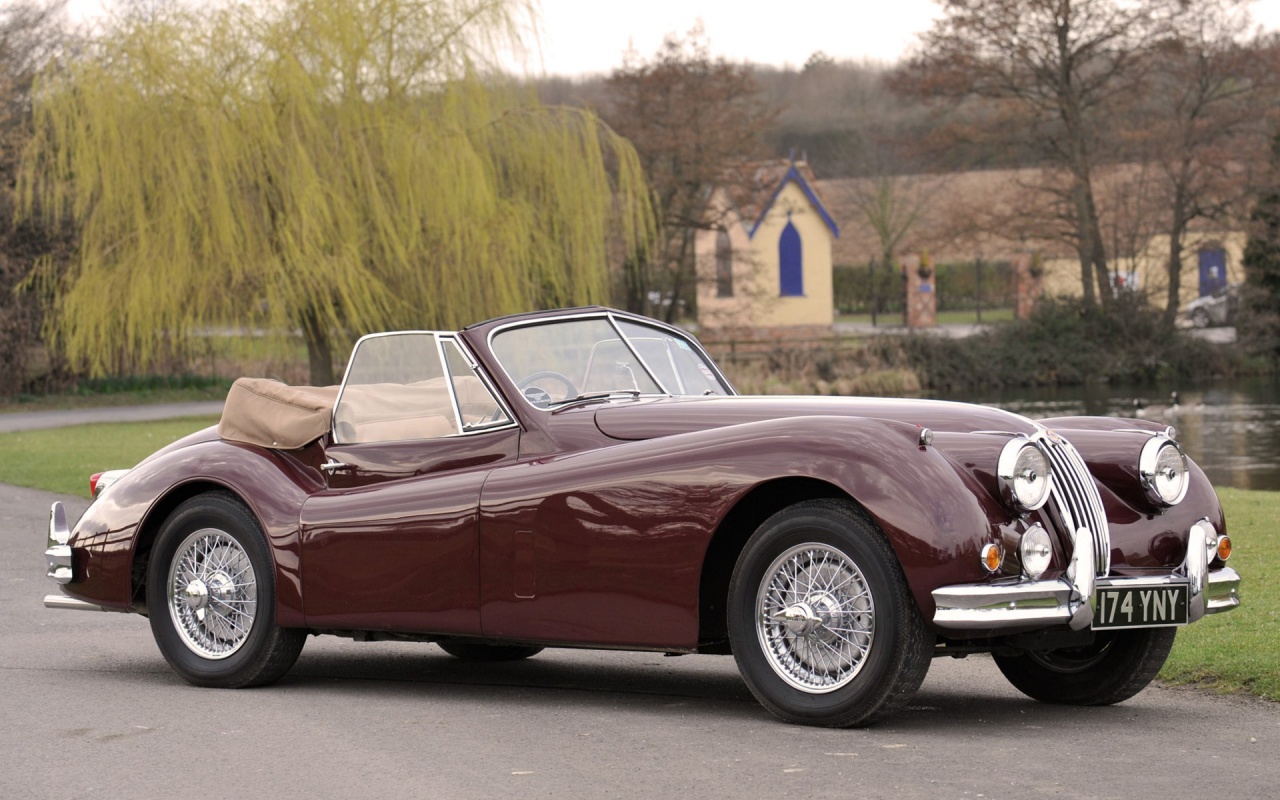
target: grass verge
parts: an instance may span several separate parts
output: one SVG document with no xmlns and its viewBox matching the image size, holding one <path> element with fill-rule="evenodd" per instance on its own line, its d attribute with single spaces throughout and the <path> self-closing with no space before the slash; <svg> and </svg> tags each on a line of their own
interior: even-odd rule
<svg viewBox="0 0 1280 800">
<path fill-rule="evenodd" d="M 162 421 L 127 423 L 107 423 L 0 434 L 0 482 L 67 494 L 87 496 L 89 475 L 106 470 L 131 467 L 153 452 L 195 431 L 217 423 L 218 416 L 181 418 Z"/>
<path fill-rule="evenodd" d="M 980 324 L 976 310 L 949 310 L 936 312 L 936 322 L 940 325 L 965 324 Z M 1010 308 L 983 308 L 981 324 L 988 324 L 1013 321 L 1014 317 L 1014 310 Z M 900 326 L 904 323 L 900 309 L 896 312 L 880 313 L 877 317 L 877 324 L 881 326 Z M 872 320 L 870 313 L 860 314 L 840 314 L 836 321 L 842 323 L 871 324 Z"/>
<path fill-rule="evenodd" d="M 1232 612 L 1210 616 L 1180 631 L 1171 655 L 1160 675 L 1161 679 L 1174 684 L 1192 684 L 1220 693 L 1247 693 L 1280 702 L 1280 585 L 1266 578 L 1270 566 L 1280 563 L 1280 534 L 1273 523 L 1280 515 L 1280 492 L 1271 492 L 1219 489 L 1235 551 L 1229 564 L 1242 575 L 1241 606 Z"/>
</svg>

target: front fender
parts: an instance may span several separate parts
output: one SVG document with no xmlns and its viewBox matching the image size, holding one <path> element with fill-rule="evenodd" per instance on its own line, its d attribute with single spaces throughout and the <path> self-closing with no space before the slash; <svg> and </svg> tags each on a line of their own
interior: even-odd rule
<svg viewBox="0 0 1280 800">
<path fill-rule="evenodd" d="M 484 485 L 481 514 L 482 602 L 486 631 L 534 630 L 549 642 L 585 636 L 582 630 L 555 626 L 534 612 L 512 581 L 512 565 L 521 563 L 517 547 L 522 531 L 545 531 L 555 540 L 537 550 L 537 582 L 564 596 L 593 597 L 591 609 L 571 616 L 575 624 L 586 618 L 599 636 L 613 635 L 615 620 L 630 620 L 620 645 L 695 647 L 698 642 L 699 587 L 713 537 L 743 535 L 721 529 L 727 517 L 758 488 L 784 479 L 805 478 L 825 483 L 859 503 L 887 535 L 925 619 L 932 617 L 934 587 L 981 578 L 980 548 L 999 534 L 989 517 L 993 500 L 966 480 L 937 448 L 919 445 L 920 429 L 911 424 L 845 416 L 811 416 L 759 421 L 621 444 L 498 468 Z"/>
</svg>

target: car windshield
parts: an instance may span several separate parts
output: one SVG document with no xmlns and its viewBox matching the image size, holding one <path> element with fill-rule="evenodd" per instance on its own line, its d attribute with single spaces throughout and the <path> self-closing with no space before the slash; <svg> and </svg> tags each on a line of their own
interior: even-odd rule
<svg viewBox="0 0 1280 800">
<path fill-rule="evenodd" d="M 659 394 L 681 395 L 732 394 L 708 361 L 689 340 L 671 332 L 632 321 L 598 317 L 580 317 L 505 329 L 493 335 L 491 346 L 503 369 L 530 403 L 544 409 L 577 400 L 607 397 L 616 394 L 633 396 Z"/>
</svg>

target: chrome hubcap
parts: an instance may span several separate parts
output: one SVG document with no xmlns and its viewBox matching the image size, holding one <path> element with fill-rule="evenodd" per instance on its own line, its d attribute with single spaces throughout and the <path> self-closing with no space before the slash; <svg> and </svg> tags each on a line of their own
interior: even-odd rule
<svg viewBox="0 0 1280 800">
<path fill-rule="evenodd" d="M 241 545 L 226 532 L 215 529 L 201 529 L 191 534 L 179 545 L 171 565 L 168 583 L 168 603 L 171 620 L 186 646 L 196 654 L 209 659 L 223 659 L 235 653 L 248 638 L 256 613 L 256 576 L 248 555 Z"/>
<path fill-rule="evenodd" d="M 874 630 L 874 603 L 864 576 L 855 563 L 841 552 L 829 546 L 815 543 L 793 547 L 779 556 L 764 573 L 757 594 L 757 629 L 760 645 L 773 671 L 792 687 L 814 694 L 831 692 L 848 684 L 860 670 L 872 645 Z"/>
</svg>

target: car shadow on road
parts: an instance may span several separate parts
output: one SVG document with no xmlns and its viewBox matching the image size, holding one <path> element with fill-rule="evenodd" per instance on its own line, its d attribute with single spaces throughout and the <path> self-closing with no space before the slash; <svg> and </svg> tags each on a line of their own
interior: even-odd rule
<svg viewBox="0 0 1280 800">
<path fill-rule="evenodd" d="M 769 713 L 757 703 L 739 675 L 732 657 L 698 656 L 665 659 L 659 654 L 564 650 L 548 650 L 532 658 L 517 662 L 473 663 L 455 659 L 431 645 L 330 643 L 306 650 L 296 666 L 275 685 L 251 692 L 313 693 L 350 699 L 393 698 L 402 703 L 422 699 L 557 708 L 570 704 L 581 709 L 619 710 L 677 717 L 695 711 L 721 720 L 770 721 Z M 974 734 L 976 726 L 1008 732 L 1054 731 L 1086 724 L 1098 731 L 1115 726 L 1176 724 L 1178 712 L 1138 699 L 1117 706 L 1084 708 L 1041 704 L 1014 692 L 1002 679 L 979 670 L 928 681 L 905 710 L 872 726 L 875 731 Z M 124 682 L 186 686 L 174 673 L 162 669 L 106 671 Z"/>
</svg>

